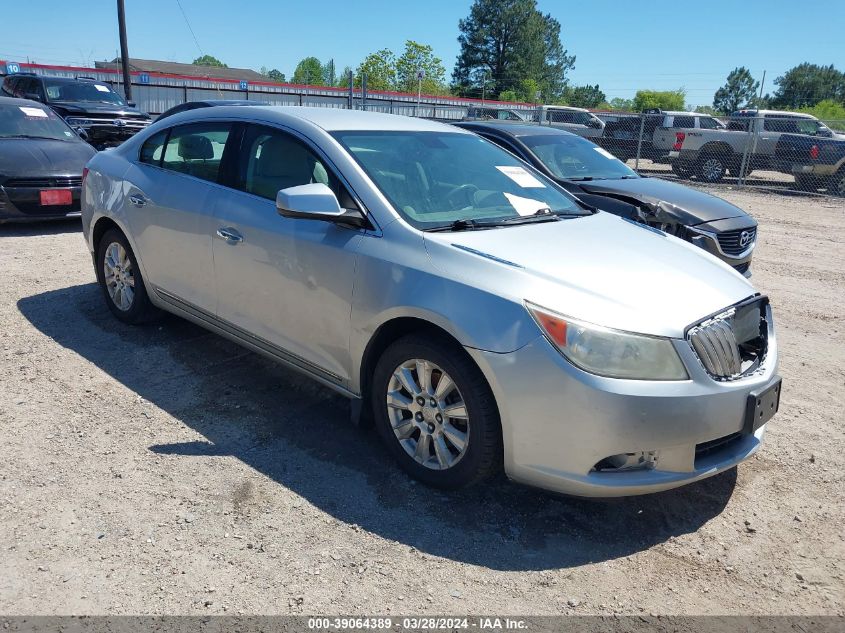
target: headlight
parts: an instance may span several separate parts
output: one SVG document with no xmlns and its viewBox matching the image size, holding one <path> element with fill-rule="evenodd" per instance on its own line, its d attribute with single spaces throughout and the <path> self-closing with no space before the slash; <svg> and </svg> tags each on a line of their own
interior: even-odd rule
<svg viewBox="0 0 845 633">
<path fill-rule="evenodd" d="M 635 334 L 602 327 L 577 321 L 527 302 L 526 307 L 552 344 L 574 365 L 592 374 L 615 378 L 650 380 L 687 380 L 688 375 L 670 339 Z"/>
</svg>

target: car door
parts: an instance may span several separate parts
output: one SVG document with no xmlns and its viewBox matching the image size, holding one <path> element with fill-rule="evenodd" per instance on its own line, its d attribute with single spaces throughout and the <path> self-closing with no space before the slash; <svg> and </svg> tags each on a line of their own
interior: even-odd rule
<svg viewBox="0 0 845 633">
<path fill-rule="evenodd" d="M 357 208 L 357 204 L 333 172 L 327 160 L 299 137 L 278 128 L 249 124 L 244 129 L 236 166 L 236 188 L 217 198 L 215 209 L 217 236 L 213 244 L 214 270 L 219 293 L 218 318 L 245 334 L 261 347 L 337 384 L 346 385 L 350 370 L 349 346 L 351 306 L 357 251 L 362 235 L 361 231 L 329 222 L 281 217 L 275 206 L 276 194 L 280 189 L 322 181 L 332 188 L 344 208 Z"/>
<path fill-rule="evenodd" d="M 217 300 L 212 258 L 212 240 L 218 226 L 213 214 L 215 200 L 224 190 L 224 165 L 230 154 L 231 123 L 213 121 L 176 126 L 150 137 L 143 145 L 137 162 L 132 164 L 124 177 L 126 218 L 149 283 L 166 299 L 184 308 L 198 309 L 210 315 L 216 314 Z"/>
</svg>

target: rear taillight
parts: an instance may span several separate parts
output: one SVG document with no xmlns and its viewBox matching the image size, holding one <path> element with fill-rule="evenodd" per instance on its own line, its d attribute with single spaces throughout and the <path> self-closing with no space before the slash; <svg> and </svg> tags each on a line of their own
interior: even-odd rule
<svg viewBox="0 0 845 633">
<path fill-rule="evenodd" d="M 810 150 L 809 154 L 810 154 L 811 159 L 815 160 L 818 159 L 819 155 L 819 149 L 818 145 L 813 145 Z"/>
<path fill-rule="evenodd" d="M 86 167 L 83 168 L 82 177 L 82 185 L 84 186 L 86 178 L 89 172 L 89 169 Z"/>
<path fill-rule="evenodd" d="M 675 132 L 676 140 L 673 146 L 673 151 L 680 151 L 684 142 L 686 134 L 683 132 Z"/>
</svg>

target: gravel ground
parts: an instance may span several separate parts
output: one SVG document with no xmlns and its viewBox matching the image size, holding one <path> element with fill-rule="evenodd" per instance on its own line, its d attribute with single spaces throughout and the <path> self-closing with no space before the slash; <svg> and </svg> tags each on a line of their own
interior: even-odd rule
<svg viewBox="0 0 845 633">
<path fill-rule="evenodd" d="M 734 471 L 682 489 L 653 496 L 603 502 L 558 498 L 501 480 L 459 494 L 442 494 L 413 483 L 387 460 L 374 435 L 349 426 L 345 401 L 315 384 L 177 318 L 142 328 L 125 327 L 110 316 L 99 294 L 77 223 L 0 227 L 0 447 L 0 614 L 479 613 L 843 614 L 845 610 L 845 439 L 842 432 L 845 394 L 845 202 L 836 200 L 712 188 L 749 211 L 761 222 L 753 282 L 772 297 L 782 351 L 783 401 L 760 453 Z"/>
</svg>

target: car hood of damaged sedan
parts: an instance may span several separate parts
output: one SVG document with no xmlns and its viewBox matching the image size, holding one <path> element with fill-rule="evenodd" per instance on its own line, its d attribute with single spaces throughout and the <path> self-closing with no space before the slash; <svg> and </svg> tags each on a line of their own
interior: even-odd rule
<svg viewBox="0 0 845 633">
<path fill-rule="evenodd" d="M 576 182 L 580 188 L 589 193 L 635 199 L 643 203 L 652 211 L 660 209 L 673 215 L 683 224 L 690 226 L 722 219 L 747 216 L 742 209 L 720 198 L 686 186 L 658 178 L 627 178 L 623 179 L 606 179 Z"/>
<path fill-rule="evenodd" d="M 97 152 L 94 148 L 75 136 L 67 140 L 37 139 L 0 139 L 0 184 L 7 178 L 72 176 L 80 177 L 86 164 Z"/>
<path fill-rule="evenodd" d="M 426 233 L 425 242 L 433 266 L 441 272 L 473 286 L 518 302 L 529 301 L 575 319 L 611 328 L 657 336 L 682 338 L 687 327 L 754 294 L 754 289 L 747 280 L 727 265 L 699 248 L 662 232 L 600 211 L 592 216 L 482 230 Z"/>
</svg>

